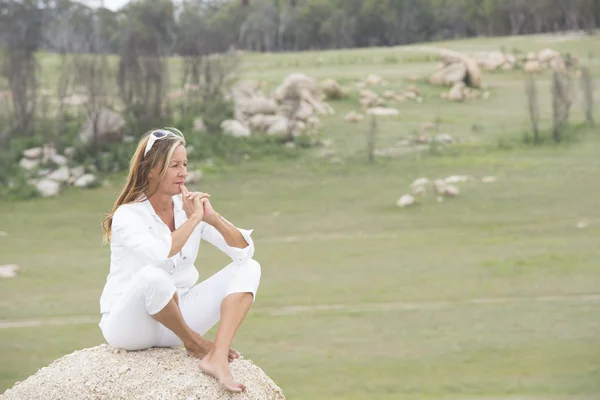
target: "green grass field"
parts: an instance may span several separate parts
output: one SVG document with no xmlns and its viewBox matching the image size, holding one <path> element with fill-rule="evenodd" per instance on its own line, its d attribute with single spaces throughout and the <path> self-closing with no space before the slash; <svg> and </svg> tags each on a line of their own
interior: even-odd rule
<svg viewBox="0 0 600 400">
<path fill-rule="evenodd" d="M 400 116 L 379 119 L 378 147 L 389 146 L 437 118 L 441 131 L 466 140 L 444 152 L 415 154 L 397 158 L 381 158 L 369 166 L 364 149 L 367 121 L 351 125 L 341 121 L 348 110 L 359 110 L 357 93 L 345 100 L 331 103 L 337 113 L 324 119 L 324 137 L 332 139 L 341 164 L 315 157 L 318 148 L 286 161 L 252 160 L 209 174 L 196 188 L 211 193 L 215 208 L 240 227 L 255 228 L 256 258 L 263 266 L 263 279 L 255 306 L 239 331 L 234 346 L 261 367 L 284 391 L 288 399 L 319 400 L 433 399 L 438 400 L 579 400 L 600 399 L 600 251 L 599 167 L 600 131 L 586 128 L 567 143 L 527 148 L 519 142 L 528 125 L 522 73 L 483 74 L 492 97 L 463 105 L 440 100 L 439 90 L 416 84 L 425 92 L 424 104 L 408 102 L 398 105 Z M 15 280 L 0 280 L 0 392 L 65 354 L 104 342 L 93 318 L 99 314 L 98 300 L 108 269 L 109 248 L 101 246 L 101 216 L 111 208 L 124 177 L 120 174 L 103 187 L 89 191 L 69 190 L 59 198 L 0 203 L 0 252 L 0 265 L 17 263 L 23 269 Z M 600 37 L 554 43 L 545 36 L 483 39 L 401 48 L 246 56 L 242 76 L 275 85 L 291 72 L 302 72 L 318 78 L 336 78 L 349 88 L 369 73 L 379 74 L 391 82 L 387 89 L 406 88 L 410 74 L 423 74 L 436 67 L 422 47 L 446 46 L 461 50 L 519 49 L 526 51 L 549 47 L 572 52 L 599 75 L 600 63 L 591 54 L 600 44 Z M 394 203 L 417 177 L 439 178 L 458 174 L 499 177 L 497 183 L 464 182 L 459 197 L 439 203 L 431 195 L 414 208 L 398 209 Z M 227 258 L 209 245 L 203 247 L 197 262 L 202 280 L 226 264 Z M 550 129 L 549 73 L 539 77 L 543 129 Z M 584 121 L 580 93 L 570 115 L 574 124 Z M 48 321 L 37 327 L 10 327 L 8 322 Z M 51 324 L 67 317 L 83 317 L 79 324 Z M 588 221 L 587 229 L 576 228 L 579 221 Z M 390 53 L 401 61 L 390 63 Z"/>
</svg>

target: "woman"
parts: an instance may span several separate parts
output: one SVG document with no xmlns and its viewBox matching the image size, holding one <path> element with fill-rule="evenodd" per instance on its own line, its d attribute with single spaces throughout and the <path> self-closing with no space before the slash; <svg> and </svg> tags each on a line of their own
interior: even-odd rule
<svg viewBox="0 0 600 400">
<path fill-rule="evenodd" d="M 100 301 L 102 318 L 99 325 L 107 342 L 112 346 L 129 350 L 183 345 L 189 353 L 201 359 L 200 370 L 216 378 L 226 390 L 236 392 L 244 391 L 245 386 L 233 379 L 228 363 L 239 357 L 239 353 L 230 347 L 235 334 L 255 299 L 261 275 L 260 265 L 253 259 L 254 245 L 249 231 L 236 228 L 215 211 L 206 193 L 189 192 L 183 183 L 187 175 L 185 141 L 180 131 L 171 128 L 150 132 L 141 139 L 132 158 L 126 184 L 110 213 L 103 224 L 111 250 L 110 270 Z M 194 265 L 202 238 L 211 243 L 231 257 L 233 262 L 206 280 L 195 286 L 199 275 Z M 214 343 L 201 336 L 220 320 Z"/>
</svg>

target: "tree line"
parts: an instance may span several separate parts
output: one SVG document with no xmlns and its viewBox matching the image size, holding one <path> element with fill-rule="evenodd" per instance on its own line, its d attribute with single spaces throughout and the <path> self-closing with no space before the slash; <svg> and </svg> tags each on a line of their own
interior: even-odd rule
<svg viewBox="0 0 600 400">
<path fill-rule="evenodd" d="M 227 51 L 232 48 L 256 51 L 290 51 L 377 46 L 391 46 L 419 42 L 467 37 L 529 34 L 579 30 L 593 32 L 600 23 L 600 0 L 184 0 L 180 2 L 169 0 L 133 0 L 120 10 L 114 11 L 104 8 L 94 8 L 73 0 L 0 0 L 0 44 L 5 48 L 19 48 L 63 52 L 119 53 L 125 48 L 136 47 L 142 54 L 149 46 L 153 55 L 157 52 L 170 55 L 196 55 Z"/>
</svg>

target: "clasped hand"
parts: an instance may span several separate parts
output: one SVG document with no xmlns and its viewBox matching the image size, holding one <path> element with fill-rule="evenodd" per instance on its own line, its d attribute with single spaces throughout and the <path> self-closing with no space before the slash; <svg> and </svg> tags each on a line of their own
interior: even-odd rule
<svg viewBox="0 0 600 400">
<path fill-rule="evenodd" d="M 209 201 L 210 195 L 202 192 L 189 192 L 183 183 L 181 186 L 181 190 L 183 202 L 183 208 L 185 211 L 188 218 L 189 218 L 193 215 L 197 216 L 200 220 L 204 221 L 212 225 L 218 216 L 218 214 L 214 209 Z"/>
</svg>

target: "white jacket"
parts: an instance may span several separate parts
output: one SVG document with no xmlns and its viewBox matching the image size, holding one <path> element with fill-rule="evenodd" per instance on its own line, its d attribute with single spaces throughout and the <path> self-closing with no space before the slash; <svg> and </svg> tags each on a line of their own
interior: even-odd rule
<svg viewBox="0 0 600 400">
<path fill-rule="evenodd" d="M 239 229 L 248 244 L 244 249 L 229 246 L 219 232 L 209 224 L 202 222 L 197 226 L 179 253 L 169 259 L 168 255 L 171 249 L 171 231 L 155 212 L 150 202 L 146 200 L 122 205 L 115 212 L 112 223 L 110 272 L 100 299 L 100 313 L 109 312 L 134 274 L 148 264 L 166 271 L 181 296 L 197 283 L 199 275 L 194 263 L 197 257 L 201 240 L 203 239 L 211 243 L 232 258 L 233 262 L 241 262 L 253 257 L 255 248 L 251 236 L 252 230 Z M 180 194 L 173 198 L 175 222 L 175 229 L 179 228 L 187 219 Z"/>
</svg>

